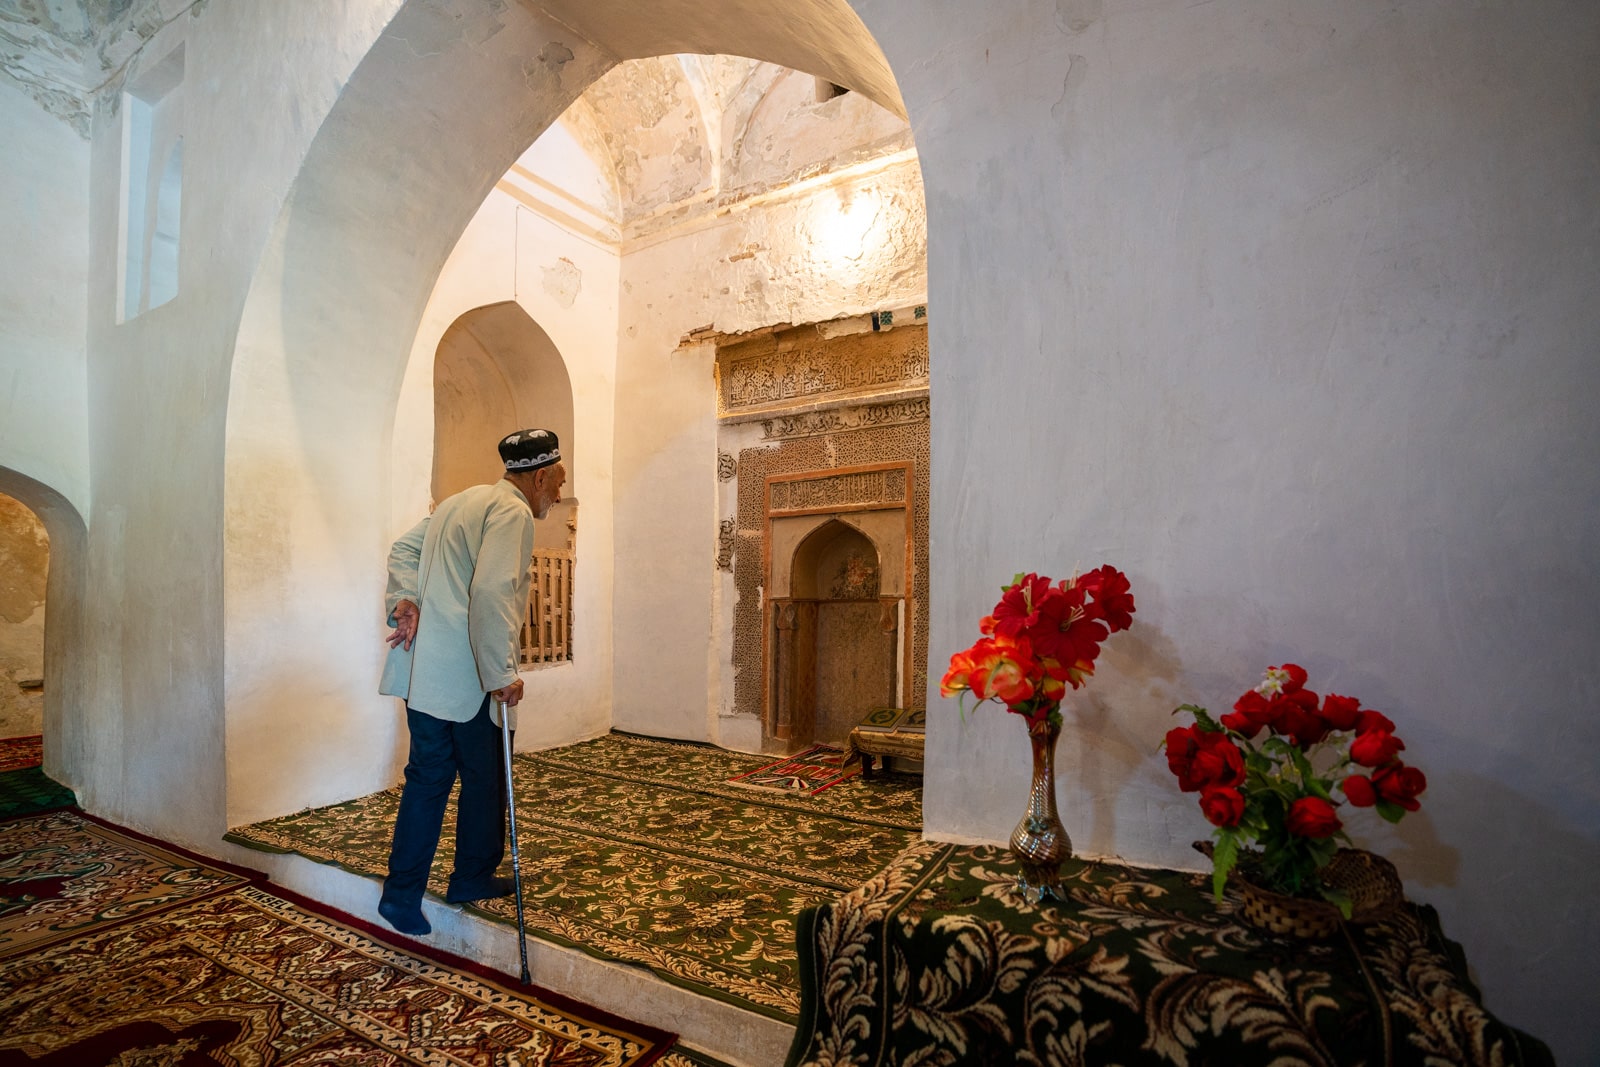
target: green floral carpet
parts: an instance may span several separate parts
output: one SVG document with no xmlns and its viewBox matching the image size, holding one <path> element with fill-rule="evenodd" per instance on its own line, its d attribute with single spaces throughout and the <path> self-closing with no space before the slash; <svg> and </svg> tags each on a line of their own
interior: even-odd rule
<svg viewBox="0 0 1600 1067">
<path fill-rule="evenodd" d="M 1262 1064 L 1302 1067 L 1552 1067 L 1547 1047 L 1495 1019 L 1484 1007 L 1455 945 L 1445 938 L 1433 909 L 1408 903 L 1380 922 L 1348 925 L 1332 940 L 1303 941 L 1266 934 L 1241 923 L 1235 887 L 1217 905 L 1207 890 L 1210 876 L 1071 859 L 1062 868 L 1066 902 L 1031 903 L 1013 888 L 1020 869 L 1006 849 L 922 842 L 862 887 L 799 918 L 806 996 L 787 1067 L 837 1067 L 842 1064 L 1114 1064 L 1155 1067 Z"/>
<path fill-rule="evenodd" d="M 614 733 L 594 741 L 515 757 L 514 776 L 526 919 L 530 935 L 607 958 L 642 965 L 674 984 L 789 1022 L 798 1016 L 800 981 L 795 941 L 795 917 L 865 883 L 921 838 L 920 780 L 851 778 L 813 796 L 759 792 L 729 784 L 727 779 L 771 763 L 771 758 Z M 399 788 L 233 830 L 227 840 L 266 851 L 295 853 L 369 876 L 384 875 Z M 453 849 L 454 807 L 451 803 L 429 890 L 442 899 Z M 508 898 L 470 906 L 491 919 L 515 925 L 515 904 Z"/>
<path fill-rule="evenodd" d="M 71 790 L 49 778 L 39 767 L 34 766 L 0 772 L 0 820 L 75 805 L 77 800 Z"/>
</svg>

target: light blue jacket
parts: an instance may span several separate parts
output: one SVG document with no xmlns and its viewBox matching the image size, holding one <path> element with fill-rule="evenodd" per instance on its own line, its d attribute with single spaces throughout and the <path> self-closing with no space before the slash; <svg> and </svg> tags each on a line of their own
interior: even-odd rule
<svg viewBox="0 0 1600 1067">
<path fill-rule="evenodd" d="M 447 721 L 465 722 L 475 717 L 485 694 L 511 684 L 517 677 L 521 631 L 529 597 L 529 566 L 534 544 L 534 522 L 528 500 L 507 480 L 473 487 L 451 496 L 392 545 L 389 557 L 386 608 L 390 627 L 395 625 L 394 608 L 405 598 L 420 607 L 417 635 L 409 651 L 398 646 L 389 650 L 378 691 L 404 699 L 410 708 Z"/>
</svg>

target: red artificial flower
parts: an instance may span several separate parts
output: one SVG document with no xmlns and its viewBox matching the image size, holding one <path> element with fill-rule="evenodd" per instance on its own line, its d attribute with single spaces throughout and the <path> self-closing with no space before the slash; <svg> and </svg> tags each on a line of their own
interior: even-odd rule
<svg viewBox="0 0 1600 1067">
<path fill-rule="evenodd" d="M 1270 697 L 1275 695 L 1295 693 L 1303 689 L 1308 677 L 1307 672 L 1297 664 L 1285 664 L 1278 667 L 1271 667 L 1265 672 L 1264 679 L 1258 689 L 1264 695 Z"/>
<path fill-rule="evenodd" d="M 1342 783 L 1342 787 L 1347 799 L 1354 807 L 1371 807 L 1377 802 L 1378 796 L 1372 782 L 1368 777 L 1361 775 L 1352 775 L 1345 778 Z"/>
<path fill-rule="evenodd" d="M 983 621 L 990 626 L 983 632 L 1010 637 L 1015 637 L 1039 624 L 1039 607 L 1051 591 L 1051 583 L 1049 578 L 1030 573 L 1020 578 L 1004 591 L 992 614 Z"/>
<path fill-rule="evenodd" d="M 1200 806 L 1206 818 L 1214 825 L 1221 827 L 1233 827 L 1238 825 L 1244 813 L 1245 807 L 1245 798 L 1237 789 L 1229 787 L 1212 787 L 1203 790 L 1200 799 Z"/>
<path fill-rule="evenodd" d="M 1320 716 L 1332 730 L 1343 731 L 1353 729 L 1356 725 L 1359 709 L 1359 701 L 1355 698 L 1342 696 L 1330 693 L 1324 699 Z"/>
<path fill-rule="evenodd" d="M 1379 767 L 1392 761 L 1405 746 L 1403 742 L 1388 730 L 1380 729 L 1373 729 L 1357 734 L 1350 746 L 1350 757 L 1353 762 L 1369 767 Z"/>
<path fill-rule="evenodd" d="M 1035 693 L 1035 684 L 1028 666 L 1033 663 L 1033 653 L 1025 638 L 1014 640 L 999 636 L 980 640 L 969 649 L 952 657 L 951 666 L 941 683 L 941 694 L 948 696 L 965 689 L 970 690 L 980 701 L 994 697 L 1009 706 L 1027 702 Z"/>
<path fill-rule="evenodd" d="M 1045 659 L 1040 661 L 1044 673 L 1036 680 L 1037 694 L 1052 704 L 1058 704 L 1065 696 L 1068 672 L 1053 660 Z"/>
<path fill-rule="evenodd" d="M 1204 785 L 1223 787 L 1234 787 L 1244 783 L 1246 772 L 1243 755 L 1237 746 L 1223 733 L 1210 732 L 1202 734 L 1199 743 L 1199 750 L 1191 763 L 1191 775 Z"/>
<path fill-rule="evenodd" d="M 973 649 L 969 648 L 952 655 L 949 666 L 941 681 L 940 691 L 942 696 L 947 698 L 956 695 L 960 692 L 971 690 L 971 676 L 975 668 L 973 660 Z"/>
<path fill-rule="evenodd" d="M 1201 732 L 1198 727 L 1193 725 L 1186 727 L 1176 727 L 1168 731 L 1165 739 L 1166 755 L 1170 771 L 1179 779 L 1180 790 L 1191 793 L 1199 788 L 1190 778 L 1190 768 L 1195 754 L 1199 749 L 1199 739 Z"/>
<path fill-rule="evenodd" d="M 1330 837 L 1343 827 L 1331 803 L 1319 797 L 1306 796 L 1299 798 L 1292 803 L 1285 818 L 1285 826 L 1288 831 L 1299 836 L 1318 839 Z"/>
<path fill-rule="evenodd" d="M 1373 772 L 1372 783 L 1378 795 L 1382 799 L 1398 805 L 1408 811 L 1417 811 L 1421 804 L 1415 798 L 1426 789 L 1426 777 L 1419 769 L 1407 766 L 1398 760 Z"/>
<path fill-rule="evenodd" d="M 1113 633 L 1128 629 L 1131 625 L 1135 605 L 1129 582 L 1124 573 L 1109 565 L 1102 566 L 1078 578 L 1074 584 L 1086 590 L 1092 597 L 1098 613 Z"/>
<path fill-rule="evenodd" d="M 1180 789 L 1185 792 L 1193 792 L 1206 787 L 1230 788 L 1240 785 L 1245 779 L 1245 768 L 1242 753 L 1225 733 L 1201 731 L 1197 726 L 1172 729 L 1167 735 L 1167 756 L 1170 769 L 1179 780 Z"/>
<path fill-rule="evenodd" d="M 1108 635 L 1107 628 L 1086 612 L 1086 591 L 1068 586 L 1053 588 L 1039 601 L 1035 624 L 1029 629 L 1028 634 L 1040 656 L 1057 661 L 1066 669 L 1065 678 L 1075 689 L 1081 685 L 1085 677 L 1093 673 L 1093 664 L 1099 653 L 1100 645 Z"/>
<path fill-rule="evenodd" d="M 1294 691 L 1285 692 L 1272 701 L 1279 709 L 1275 730 L 1291 739 L 1294 744 L 1304 750 L 1324 739 L 1329 731 L 1329 725 L 1319 716 L 1317 695 L 1312 691 L 1297 687 Z"/>
<path fill-rule="evenodd" d="M 1381 730 L 1393 734 L 1396 729 L 1395 724 L 1381 713 L 1370 709 L 1366 709 L 1358 712 L 1355 728 L 1358 735 L 1375 730 Z"/>
<path fill-rule="evenodd" d="M 1263 727 L 1272 729 L 1277 719 L 1279 708 L 1256 690 L 1252 689 L 1241 696 L 1234 706 L 1234 711 L 1220 716 L 1220 724 L 1252 740 Z"/>
</svg>

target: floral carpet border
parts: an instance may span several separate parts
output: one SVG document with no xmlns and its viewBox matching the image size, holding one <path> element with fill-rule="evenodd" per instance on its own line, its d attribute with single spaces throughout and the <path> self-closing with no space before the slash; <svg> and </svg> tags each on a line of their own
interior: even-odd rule
<svg viewBox="0 0 1600 1067">
<path fill-rule="evenodd" d="M 538 1053 L 553 1037 L 563 1050 L 551 1063 L 649 1066 L 674 1047 L 676 1034 L 631 1021 L 445 951 L 422 944 L 268 882 L 266 876 L 76 810 L 35 813 L 0 824 L 0 953 L 15 984 L 0 1001 L 0 1063 L 122 1061 L 146 1046 L 145 1052 L 243 1052 L 368 1062 L 356 1046 L 386 1052 L 382 1062 L 487 1064 L 501 1045 L 509 1056 Z M 394 999 L 407 989 L 424 989 L 423 1000 Z M 267 1027 L 275 1037 L 257 1028 L 276 1017 L 287 1029 Z M 461 1039 L 470 1055 L 460 1060 L 452 1051 Z M 302 937 L 314 939 L 317 949 L 298 947 Z M 519 1039 L 506 1025 L 531 1028 Z"/>
<path fill-rule="evenodd" d="M 521 982 L 519 977 L 496 970 L 476 961 L 398 934 L 391 929 L 360 918 L 273 883 L 257 887 L 271 896 L 332 923 L 349 928 L 369 939 L 401 953 L 421 958 L 445 968 L 462 972 L 484 981 L 533 998 L 557 1011 L 567 1013 L 615 1029 L 623 1029 L 663 1045 L 657 1053 L 639 1061 L 633 1067 L 647 1067 L 669 1051 L 678 1036 L 672 1032 L 624 1018 L 611 1012 L 579 1001 L 538 984 Z"/>
</svg>

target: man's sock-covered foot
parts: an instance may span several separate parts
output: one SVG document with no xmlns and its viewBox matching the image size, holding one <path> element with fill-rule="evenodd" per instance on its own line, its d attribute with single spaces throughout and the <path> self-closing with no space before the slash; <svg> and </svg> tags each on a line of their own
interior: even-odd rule
<svg viewBox="0 0 1600 1067">
<path fill-rule="evenodd" d="M 431 932 L 431 925 L 421 911 L 420 904 L 408 907 L 386 900 L 380 900 L 378 911 L 381 917 L 398 932 L 417 937 L 428 936 Z"/>
<path fill-rule="evenodd" d="M 487 881 L 458 885 L 452 882 L 447 891 L 446 902 L 453 904 L 462 904 L 507 896 L 514 892 L 515 884 L 510 876 L 492 876 Z"/>
</svg>

